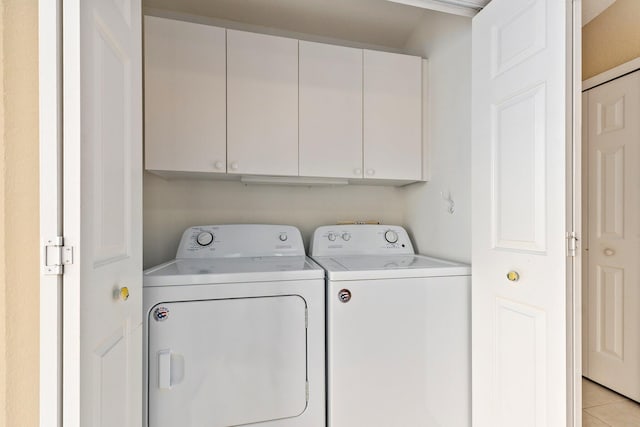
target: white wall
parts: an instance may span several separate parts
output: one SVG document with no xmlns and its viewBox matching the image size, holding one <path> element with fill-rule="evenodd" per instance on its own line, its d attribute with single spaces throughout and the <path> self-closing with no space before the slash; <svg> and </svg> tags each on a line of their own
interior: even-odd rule
<svg viewBox="0 0 640 427">
<path fill-rule="evenodd" d="M 426 154 L 430 162 L 431 180 L 425 184 L 414 184 L 405 189 L 405 212 L 403 221 L 411 234 L 419 252 L 470 263 L 471 255 L 471 169 L 471 110 L 470 106 L 471 92 L 471 19 L 443 14 L 431 14 L 425 16 L 423 23 L 416 29 L 408 41 L 405 49 L 407 53 L 424 56 L 429 59 L 428 107 L 430 111 L 430 123 L 427 128 L 430 147 Z M 450 192 L 455 204 L 455 214 L 447 213 L 448 203 L 443 200 L 439 192 Z"/>
<path fill-rule="evenodd" d="M 403 219 L 404 197 L 402 188 L 356 185 L 319 187 L 278 186 L 274 185 L 246 185 L 239 182 L 204 180 L 167 180 L 149 173 L 144 174 L 144 267 L 147 268 L 173 258 L 182 232 L 188 227 L 194 225 L 236 223 L 262 223 L 289 224 L 299 227 L 307 245 L 314 229 L 318 226 L 346 220 L 378 220 L 388 224 L 401 224 Z"/>
</svg>

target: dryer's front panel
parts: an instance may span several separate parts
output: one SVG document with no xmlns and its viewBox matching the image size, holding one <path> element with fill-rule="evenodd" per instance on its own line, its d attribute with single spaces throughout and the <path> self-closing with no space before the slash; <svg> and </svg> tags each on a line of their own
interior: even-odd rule
<svg viewBox="0 0 640 427">
<path fill-rule="evenodd" d="M 223 427 L 265 422 L 296 417 L 305 411 L 307 404 L 306 302 L 299 295 L 161 303 L 152 308 L 149 314 L 148 370 L 149 426 L 200 426 Z"/>
</svg>

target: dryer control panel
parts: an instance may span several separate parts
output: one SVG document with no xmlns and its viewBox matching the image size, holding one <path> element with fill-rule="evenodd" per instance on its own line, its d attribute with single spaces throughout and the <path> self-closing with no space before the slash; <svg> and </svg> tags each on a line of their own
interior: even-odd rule
<svg viewBox="0 0 640 427">
<path fill-rule="evenodd" d="M 281 225 L 247 224 L 231 224 L 229 225 L 207 225 L 190 227 L 184 232 L 177 251 L 176 258 L 180 259 L 189 258 L 216 258 L 286 256 L 305 256 L 305 251 L 300 231 L 296 227 Z M 251 242 L 250 246 L 246 242 Z"/>
<path fill-rule="evenodd" d="M 415 254 L 414 250 L 407 232 L 403 227 L 395 225 L 378 225 L 365 224 L 361 225 L 344 225 L 322 226 L 315 230 L 311 244 L 310 255 L 315 256 L 352 255 Z"/>
</svg>

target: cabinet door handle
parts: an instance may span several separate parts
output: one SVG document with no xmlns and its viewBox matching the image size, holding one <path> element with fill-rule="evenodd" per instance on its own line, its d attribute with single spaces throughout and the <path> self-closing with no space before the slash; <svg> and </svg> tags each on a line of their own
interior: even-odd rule
<svg viewBox="0 0 640 427">
<path fill-rule="evenodd" d="M 361 176 L 362 174 L 362 170 L 358 168 L 354 169 L 354 174 L 358 176 Z"/>
<path fill-rule="evenodd" d="M 375 174 L 375 170 L 373 169 L 368 169 L 367 171 L 367 175 L 370 176 L 374 176 Z"/>
<path fill-rule="evenodd" d="M 239 168 L 239 164 L 236 162 L 232 162 L 230 166 L 232 170 L 237 170 Z"/>
<path fill-rule="evenodd" d="M 216 161 L 214 165 L 215 169 L 220 170 L 223 168 L 223 163 L 220 161 Z"/>
</svg>

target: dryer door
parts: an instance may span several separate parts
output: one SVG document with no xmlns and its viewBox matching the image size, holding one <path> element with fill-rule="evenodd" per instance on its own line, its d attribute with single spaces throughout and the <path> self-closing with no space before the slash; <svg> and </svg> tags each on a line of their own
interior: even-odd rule
<svg viewBox="0 0 640 427">
<path fill-rule="evenodd" d="M 162 303 L 154 307 L 149 314 L 148 370 L 149 426 L 200 426 L 225 427 L 295 417 L 303 413 L 307 406 L 306 302 L 299 295 Z"/>
</svg>

